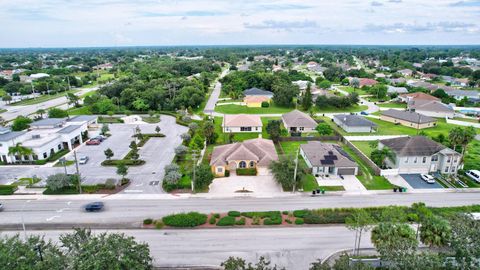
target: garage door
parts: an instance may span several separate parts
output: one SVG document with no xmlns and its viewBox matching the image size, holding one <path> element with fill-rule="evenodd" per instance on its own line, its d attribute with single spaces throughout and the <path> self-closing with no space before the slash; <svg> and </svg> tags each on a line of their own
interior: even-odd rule
<svg viewBox="0 0 480 270">
<path fill-rule="evenodd" d="M 354 175 L 355 173 L 355 168 L 339 168 L 337 174 L 344 175 Z"/>
</svg>

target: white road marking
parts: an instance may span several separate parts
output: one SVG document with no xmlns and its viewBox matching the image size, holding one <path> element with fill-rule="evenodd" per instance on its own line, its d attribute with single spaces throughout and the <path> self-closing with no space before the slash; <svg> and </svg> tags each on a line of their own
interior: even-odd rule
<svg viewBox="0 0 480 270">
<path fill-rule="evenodd" d="M 57 216 L 53 216 L 51 217 L 46 219 L 46 221 L 50 221 L 56 218 L 60 218 L 60 216 L 59 216 L 55 215 Z"/>
<path fill-rule="evenodd" d="M 126 190 L 123 192 L 128 193 L 143 193 L 143 190 Z"/>
<path fill-rule="evenodd" d="M 137 184 L 134 186 L 138 187 L 139 186 L 143 186 L 143 183 L 139 183 L 141 184 Z"/>
<path fill-rule="evenodd" d="M 71 203 L 71 201 L 69 201 L 68 200 L 67 205 L 70 205 Z"/>
<path fill-rule="evenodd" d="M 62 213 L 64 211 L 70 209 L 68 208 L 62 208 L 64 209 L 60 209 L 55 212 L 59 213 Z"/>
</svg>

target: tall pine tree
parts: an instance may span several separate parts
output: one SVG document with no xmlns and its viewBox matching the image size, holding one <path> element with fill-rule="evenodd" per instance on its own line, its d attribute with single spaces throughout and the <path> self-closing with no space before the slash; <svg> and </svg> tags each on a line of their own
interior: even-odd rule
<svg viewBox="0 0 480 270">
<path fill-rule="evenodd" d="M 305 91 L 302 101 L 302 106 L 305 111 L 307 111 L 311 108 L 312 104 L 311 84 L 310 82 L 309 82 Z"/>
</svg>

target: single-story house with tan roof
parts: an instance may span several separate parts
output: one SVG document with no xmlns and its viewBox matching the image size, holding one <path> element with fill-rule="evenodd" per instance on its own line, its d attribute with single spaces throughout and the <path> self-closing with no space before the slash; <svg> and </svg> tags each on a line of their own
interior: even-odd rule
<svg viewBox="0 0 480 270">
<path fill-rule="evenodd" d="M 453 118 L 455 114 L 454 109 L 448 105 L 445 104 L 439 101 L 434 100 L 414 99 L 407 103 L 407 107 L 409 111 L 414 111 L 423 115 L 440 118 Z"/>
<path fill-rule="evenodd" d="M 401 101 L 407 103 L 412 100 L 422 99 L 423 100 L 431 100 L 440 101 L 440 99 L 428 94 L 421 92 L 416 92 L 412 93 L 404 94 L 399 95 L 400 102 Z"/>
<path fill-rule="evenodd" d="M 224 134 L 225 133 L 249 132 L 261 133 L 263 125 L 261 119 L 258 115 L 240 114 L 234 115 L 224 115 L 223 120 L 222 126 Z"/>
<path fill-rule="evenodd" d="M 299 133 L 308 132 L 313 132 L 317 126 L 317 122 L 308 115 L 298 110 L 294 110 L 290 112 L 282 115 L 282 120 L 285 127 L 289 132 L 301 132 Z"/>
<path fill-rule="evenodd" d="M 264 96 L 248 96 L 244 97 L 244 102 L 247 107 L 258 107 L 256 108 L 262 107 L 262 103 L 265 102 L 266 102 L 270 103 L 271 99 L 271 98 Z"/>
<path fill-rule="evenodd" d="M 252 139 L 241 142 L 214 147 L 211 157 L 210 162 L 211 169 L 214 174 L 215 175 L 220 177 L 225 175 L 225 171 L 228 170 L 233 173 L 238 169 L 256 168 L 258 175 L 268 175 L 269 171 L 268 167 L 272 161 L 278 160 L 278 157 L 273 141 L 260 138 Z"/>
<path fill-rule="evenodd" d="M 425 128 L 434 127 L 436 126 L 436 122 L 437 120 L 431 117 L 416 112 L 410 111 L 398 110 L 392 109 L 381 112 L 380 119 L 381 120 L 389 122 L 396 124 L 399 124 L 417 129 L 421 129 Z"/>
</svg>

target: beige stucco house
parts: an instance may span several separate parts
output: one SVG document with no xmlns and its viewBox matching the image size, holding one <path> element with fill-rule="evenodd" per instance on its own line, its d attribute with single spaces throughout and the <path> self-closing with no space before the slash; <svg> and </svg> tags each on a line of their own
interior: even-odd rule
<svg viewBox="0 0 480 270">
<path fill-rule="evenodd" d="M 422 129 L 436 126 L 436 120 L 433 118 L 416 112 L 390 109 L 389 110 L 381 112 L 380 119 L 381 120 L 393 123 L 398 124 L 417 129 Z"/>
<path fill-rule="evenodd" d="M 261 133 L 263 125 L 261 119 L 258 115 L 238 114 L 235 115 L 224 115 L 222 126 L 224 134 L 225 133 L 250 132 Z"/>
</svg>

